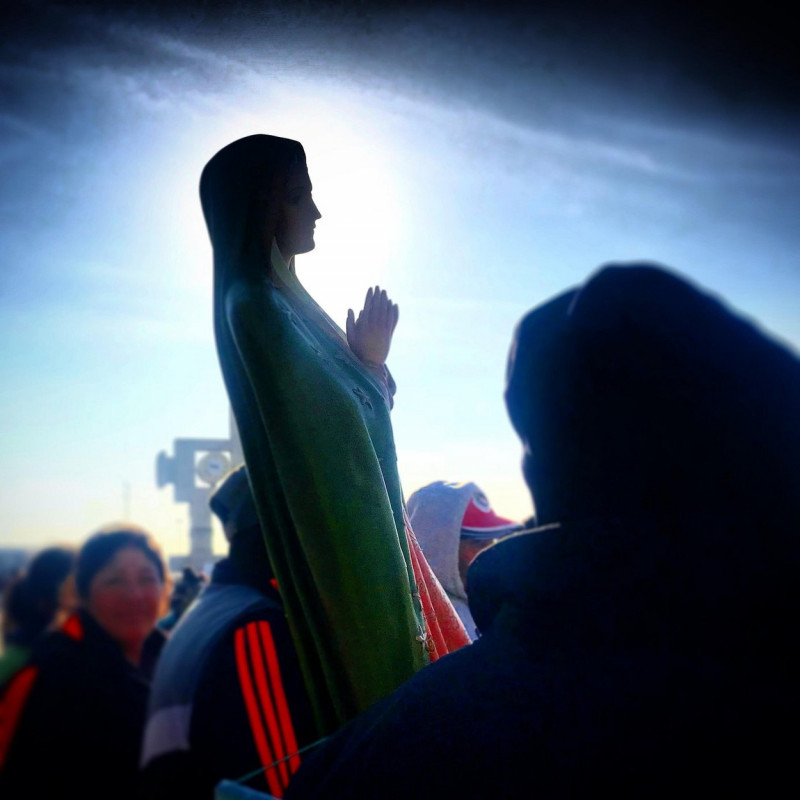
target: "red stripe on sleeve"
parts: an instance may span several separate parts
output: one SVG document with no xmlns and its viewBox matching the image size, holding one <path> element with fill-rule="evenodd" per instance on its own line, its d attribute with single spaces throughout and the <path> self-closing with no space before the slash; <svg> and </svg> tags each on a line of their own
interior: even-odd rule
<svg viewBox="0 0 800 800">
<path fill-rule="evenodd" d="M 22 669 L 12 678 L 0 703 L 0 771 L 3 767 L 12 741 L 26 702 L 35 682 L 38 672 L 38 668 L 31 665 Z"/>
<path fill-rule="evenodd" d="M 270 626 L 267 622 L 263 621 L 259 623 L 259 630 L 263 644 L 280 723 L 288 753 L 292 754 L 289 760 L 289 766 L 291 773 L 295 772 L 300 764 L 300 758 L 297 754 L 298 749 L 296 737 L 284 689 L 276 650 Z"/>
<path fill-rule="evenodd" d="M 265 774 L 270 793 L 280 799 L 283 794 L 283 788 L 274 769 L 269 768 L 275 760 L 270 750 L 263 724 L 249 669 L 248 662 L 244 629 L 238 629 L 235 635 L 235 651 L 239 680 L 249 719 L 253 737 Z"/>
<path fill-rule="evenodd" d="M 277 759 L 285 759 L 286 754 L 272 696 L 269 687 L 265 668 L 266 654 L 262 653 L 258 631 L 259 623 L 254 622 L 247 625 L 247 631 L 253 670 L 263 713 L 266 720 L 275 753 Z M 285 760 L 281 760 L 277 766 L 284 789 L 288 785 L 289 777 L 288 767 Z M 274 658 L 274 645 L 272 654 Z"/>
</svg>

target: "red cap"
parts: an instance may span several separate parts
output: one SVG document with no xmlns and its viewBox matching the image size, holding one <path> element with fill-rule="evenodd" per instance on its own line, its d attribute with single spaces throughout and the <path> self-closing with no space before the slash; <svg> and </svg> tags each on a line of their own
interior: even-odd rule
<svg viewBox="0 0 800 800">
<path fill-rule="evenodd" d="M 480 491 L 475 491 L 466 509 L 462 520 L 461 535 L 479 539 L 495 539 L 503 537 L 515 532 L 523 527 L 520 523 L 498 515 L 493 511 L 486 496 Z"/>
</svg>

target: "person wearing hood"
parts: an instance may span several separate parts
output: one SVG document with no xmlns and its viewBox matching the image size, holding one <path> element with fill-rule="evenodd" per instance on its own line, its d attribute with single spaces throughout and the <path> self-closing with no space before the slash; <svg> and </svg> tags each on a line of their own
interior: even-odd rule
<svg viewBox="0 0 800 800">
<path fill-rule="evenodd" d="M 296 775 L 287 798 L 507 798 L 767 796 L 783 794 L 796 782 L 793 727 L 800 710 L 796 682 L 799 661 L 792 634 L 798 622 L 800 479 L 800 361 L 795 353 L 706 291 L 659 264 L 606 265 L 580 285 L 531 310 L 517 325 L 510 350 L 505 397 L 510 419 L 523 444 L 523 473 L 535 506 L 536 527 L 511 536 L 480 554 L 469 568 L 469 605 L 481 635 L 473 644 L 434 663 L 318 748 Z"/>
<path fill-rule="evenodd" d="M 425 560 L 407 522 L 390 416 L 391 384 L 385 365 L 398 311 L 379 287 L 369 291 L 359 317 L 350 312 L 344 332 L 306 292 L 295 271 L 295 257 L 314 249 L 315 224 L 322 217 L 314 201 L 305 152 L 299 141 L 258 134 L 235 140 L 216 153 L 202 170 L 200 198 L 214 254 L 214 331 L 221 370 L 241 440 L 244 458 L 270 560 L 277 579 L 321 736 L 332 731 L 389 692 L 435 658 L 470 641 Z"/>
<path fill-rule="evenodd" d="M 142 774 L 143 796 L 153 800 L 181 797 L 212 800 L 221 780 L 238 781 L 279 799 L 300 763 L 300 751 L 314 740 L 315 724 L 280 595 L 267 552 L 244 465 L 237 466 L 216 485 L 208 504 L 222 524 L 230 554 L 214 566 L 210 583 L 182 617 L 164 648 L 153 681 L 142 748 Z"/>
<path fill-rule="evenodd" d="M 483 491 L 473 482 L 451 482 L 439 480 L 422 486 L 409 496 L 407 505 L 410 522 L 424 554 L 434 573 L 442 585 L 471 638 L 477 638 L 477 631 L 467 601 L 466 577 L 469 566 L 478 554 L 501 539 L 521 529 L 522 525 L 495 513 Z"/>
</svg>

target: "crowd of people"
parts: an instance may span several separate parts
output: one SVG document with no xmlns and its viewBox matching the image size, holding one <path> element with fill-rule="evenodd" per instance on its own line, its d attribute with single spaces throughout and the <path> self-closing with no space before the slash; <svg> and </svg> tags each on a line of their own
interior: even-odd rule
<svg viewBox="0 0 800 800">
<path fill-rule="evenodd" d="M 791 729 L 797 710 L 795 646 L 800 492 L 800 359 L 716 297 L 669 269 L 655 264 L 606 265 L 522 317 L 510 341 L 505 396 L 508 417 L 523 446 L 523 474 L 535 513 L 525 521 L 501 516 L 475 482 L 434 481 L 403 498 L 390 419 L 396 385 L 386 364 L 399 310 L 377 286 L 341 330 L 303 289 L 293 258 L 312 249 L 318 212 L 300 143 L 259 135 L 237 140 L 213 156 L 201 178 L 201 198 L 214 252 L 215 330 L 220 365 L 242 440 L 244 459 L 217 485 L 209 502 L 228 540 L 228 553 L 206 577 L 184 573 L 170 609 L 171 579 L 154 536 L 128 522 L 99 530 L 80 549 L 50 548 L 38 554 L 4 597 L 6 654 L 0 662 L 0 794 L 10 798 L 76 795 L 86 798 L 234 798 L 239 787 L 273 798 L 433 798 L 746 796 L 777 794 L 794 784 Z"/>
</svg>

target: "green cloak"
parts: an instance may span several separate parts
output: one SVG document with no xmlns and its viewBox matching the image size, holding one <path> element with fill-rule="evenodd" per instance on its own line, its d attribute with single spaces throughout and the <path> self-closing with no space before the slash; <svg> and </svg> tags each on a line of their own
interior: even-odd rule
<svg viewBox="0 0 800 800">
<path fill-rule="evenodd" d="M 392 691 L 427 662 L 424 622 L 404 529 L 404 512 L 389 410 L 378 382 L 324 325 L 301 296 L 272 279 L 268 249 L 277 217 L 276 184 L 292 162 L 306 163 L 300 143 L 258 134 L 234 142 L 218 152 L 204 168 L 200 186 L 202 204 L 214 252 L 214 327 L 221 369 L 242 442 L 244 456 L 269 555 L 277 578 L 322 736 Z"/>
</svg>

